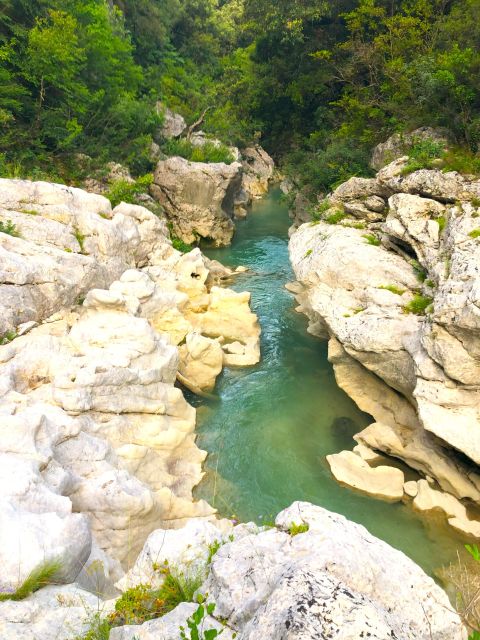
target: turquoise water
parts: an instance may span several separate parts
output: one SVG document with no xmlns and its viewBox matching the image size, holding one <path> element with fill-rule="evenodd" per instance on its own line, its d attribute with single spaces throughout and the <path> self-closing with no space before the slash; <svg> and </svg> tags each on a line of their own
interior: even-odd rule
<svg viewBox="0 0 480 640">
<path fill-rule="evenodd" d="M 437 519 L 420 517 L 402 503 L 390 504 L 363 496 L 337 484 L 331 475 L 324 456 L 355 445 L 352 436 L 371 421 L 336 385 L 332 368 L 327 359 L 327 344 L 307 333 L 307 318 L 295 312 L 295 299 L 283 286 L 294 278 L 288 259 L 288 228 L 290 223 L 285 205 L 281 203 L 279 191 L 274 189 L 265 199 L 256 203 L 248 218 L 237 223 L 237 232 L 231 247 L 205 251 L 209 256 L 231 266 L 244 265 L 252 269 L 251 273 L 238 276 L 230 286 L 238 291 L 249 290 L 252 294 L 252 307 L 258 315 L 262 329 L 262 361 L 255 367 L 225 370 L 217 382 L 218 401 L 206 401 L 189 398 L 198 408 L 198 445 L 209 453 L 205 466 L 206 476 L 196 491 L 196 496 L 205 498 L 225 516 L 235 516 L 242 520 L 266 521 L 295 500 L 306 500 L 342 514 L 368 528 L 370 532 L 406 553 L 430 573 L 453 558 L 462 541 Z"/>
</svg>

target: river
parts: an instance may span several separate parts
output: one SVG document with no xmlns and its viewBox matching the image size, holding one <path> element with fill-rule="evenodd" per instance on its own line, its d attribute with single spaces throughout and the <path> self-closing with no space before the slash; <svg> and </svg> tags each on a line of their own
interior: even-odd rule
<svg viewBox="0 0 480 640">
<path fill-rule="evenodd" d="M 196 491 L 196 497 L 203 497 L 218 509 L 221 515 L 259 523 L 272 521 L 275 514 L 295 500 L 306 500 L 342 514 L 366 527 L 370 532 L 406 553 L 430 574 L 453 559 L 462 542 L 438 517 L 421 517 L 403 503 L 390 504 L 361 495 L 337 484 L 331 476 L 325 455 L 354 447 L 352 436 L 371 421 L 336 384 L 332 368 L 327 359 L 327 344 L 308 334 L 306 318 L 295 311 L 295 301 L 284 285 L 294 278 L 288 257 L 288 229 L 290 222 L 286 205 L 282 204 L 279 189 L 273 189 L 266 198 L 255 203 L 247 219 L 239 221 L 232 245 L 227 248 L 204 250 L 208 256 L 230 266 L 245 265 L 251 272 L 237 277 L 231 287 L 238 291 L 249 290 L 252 294 L 252 307 L 258 315 L 262 329 L 262 361 L 255 367 L 224 370 L 217 382 L 218 401 L 202 401 L 188 397 L 198 408 L 198 445 L 209 453 L 205 466 L 206 476 Z M 407 479 L 416 477 L 411 471 Z"/>
</svg>

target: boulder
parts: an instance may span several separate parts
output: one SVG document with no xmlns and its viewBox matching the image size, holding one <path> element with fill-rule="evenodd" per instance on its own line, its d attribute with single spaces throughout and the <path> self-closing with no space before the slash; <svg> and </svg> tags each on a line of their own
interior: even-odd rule
<svg viewBox="0 0 480 640">
<path fill-rule="evenodd" d="M 412 145 L 425 140 L 429 140 L 446 147 L 452 138 L 452 134 L 448 130 L 444 129 L 428 127 L 421 127 L 411 132 L 393 134 L 386 142 L 378 144 L 374 149 L 370 163 L 370 166 L 377 171 L 405 154 Z"/>
<path fill-rule="evenodd" d="M 185 242 L 192 243 L 200 237 L 209 239 L 219 246 L 229 244 L 234 232 L 233 216 L 235 198 L 241 187 L 242 168 L 239 163 L 228 164 L 220 163 L 194 163 L 179 157 L 172 157 L 158 163 L 154 177 L 154 183 L 151 188 L 152 194 L 164 208 L 167 217 L 172 225 L 174 234 Z"/>
<path fill-rule="evenodd" d="M 0 221 L 13 221 L 20 238 L 0 233 L 0 336 L 26 322 L 38 322 L 65 307 L 71 307 L 83 299 L 91 288 L 108 286 L 128 268 L 145 265 L 152 254 L 163 255 L 171 249 L 166 224 L 144 207 L 122 203 L 112 211 L 110 203 L 106 198 L 74 188 L 42 182 L 0 179 Z"/>
<path fill-rule="evenodd" d="M 215 616 L 226 620 L 229 627 L 236 631 L 240 640 L 261 638 L 306 639 L 330 636 L 345 640 L 368 637 L 386 640 L 395 637 L 411 640 L 465 640 L 466 634 L 445 593 L 410 560 L 400 553 L 372 536 L 362 527 L 348 521 L 343 517 L 307 503 L 297 502 L 276 517 L 277 528 L 246 535 L 222 546 L 213 557 L 211 572 L 199 591 L 208 594 L 209 601 L 216 603 Z M 308 531 L 292 537 L 288 532 L 292 524 L 308 524 Z"/>
<path fill-rule="evenodd" d="M 210 339 L 195 333 L 191 333 L 187 335 L 185 344 L 181 345 L 179 349 L 180 360 L 179 367 L 179 372 L 190 382 L 202 390 L 208 392 L 213 390 L 216 379 L 223 367 L 223 351 L 218 341 Z"/>
<path fill-rule="evenodd" d="M 369 233 L 339 224 L 304 224 L 292 234 L 289 245 L 291 259 L 298 283 L 295 293 L 301 311 L 309 317 L 309 331 L 329 341 L 329 357 L 334 366 L 337 382 L 355 400 L 362 410 L 373 415 L 376 421 L 355 437 L 358 443 L 399 458 L 415 469 L 434 478 L 442 489 L 459 499 L 468 498 L 480 503 L 480 477 L 477 466 L 480 462 L 480 423 L 479 348 L 480 325 L 478 276 L 480 265 L 476 196 L 480 191 L 480 182 L 470 177 L 436 170 L 421 170 L 408 175 L 402 174 L 403 158 L 382 169 L 373 179 L 351 179 L 337 188 L 332 197 L 347 210 L 357 207 L 366 222 Z M 385 222 L 369 223 L 366 211 L 368 198 L 384 199 L 389 192 Z M 378 235 L 379 226 L 382 232 L 380 245 L 367 243 L 371 235 Z"/>
<path fill-rule="evenodd" d="M 168 140 L 174 138 L 180 137 L 187 127 L 185 120 L 181 115 L 172 111 L 162 103 L 158 102 L 156 106 L 157 111 L 163 118 L 163 123 L 159 133 L 160 137 Z"/>
</svg>

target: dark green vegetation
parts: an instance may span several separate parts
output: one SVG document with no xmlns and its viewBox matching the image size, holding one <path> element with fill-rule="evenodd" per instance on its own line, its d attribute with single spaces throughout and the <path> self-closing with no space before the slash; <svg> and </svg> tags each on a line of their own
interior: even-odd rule
<svg viewBox="0 0 480 640">
<path fill-rule="evenodd" d="M 150 144 L 157 134 L 161 118 L 154 106 L 159 99 L 184 115 L 190 125 L 208 108 L 202 128 L 228 143 L 243 145 L 258 140 L 315 193 L 322 192 L 353 174 L 368 174 L 368 158 L 372 146 L 392 133 L 427 124 L 449 126 L 463 152 L 446 152 L 444 166 L 471 171 L 480 167 L 476 154 L 480 138 L 480 0 L 314 0 L 300 3 L 293 0 L 0 0 L 0 174 L 77 181 L 109 160 L 126 163 L 137 176 L 151 172 Z M 409 168 L 428 165 L 440 151 L 425 144 L 413 154 Z M 204 154 L 228 160 L 227 150 L 209 149 Z M 200 151 L 184 147 L 182 156 L 202 155 Z M 91 155 L 93 168 L 78 153 Z"/>
</svg>

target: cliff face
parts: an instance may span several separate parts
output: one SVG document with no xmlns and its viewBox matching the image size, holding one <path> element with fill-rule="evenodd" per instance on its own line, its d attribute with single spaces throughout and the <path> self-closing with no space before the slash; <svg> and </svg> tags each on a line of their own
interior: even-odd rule
<svg viewBox="0 0 480 640">
<path fill-rule="evenodd" d="M 0 592 L 14 590 L 36 566 L 47 560 L 61 560 L 61 581 L 72 582 L 87 561 L 100 557 L 114 577 L 135 558 L 148 534 L 158 526 L 179 527 L 190 517 L 213 517 L 214 510 L 204 501 L 193 502 L 192 490 L 202 477 L 201 465 L 206 454 L 195 446 L 195 412 L 174 384 L 178 377 L 193 389 L 211 391 L 224 364 L 251 365 L 260 359 L 258 321 L 249 308 L 250 295 L 218 287 L 218 282 L 233 272 L 205 258 L 198 249 L 184 255 L 172 248 L 165 223 L 144 207 L 122 204 L 112 210 L 108 199 L 59 185 L 4 180 L 0 182 L 0 218 L 11 233 L 0 233 L 0 298 L 2 327 L 0 353 L 0 475 L 2 479 L 0 491 Z"/>
<path fill-rule="evenodd" d="M 380 473 L 367 464 L 372 449 L 401 459 L 421 473 L 434 478 L 438 487 L 457 498 L 480 502 L 480 477 L 478 473 L 480 434 L 479 338 L 480 334 L 480 254 L 478 213 L 480 182 L 454 173 L 426 169 L 405 175 L 406 156 L 385 167 L 372 179 L 353 178 L 338 187 L 329 199 L 321 220 L 302 225 L 290 238 L 290 255 L 297 279 L 298 308 L 310 317 L 310 331 L 329 341 L 329 354 L 339 385 L 376 421 L 357 436 L 357 455 L 331 456 L 330 461 L 335 476 L 342 482 L 374 494 L 385 495 L 374 478 Z M 415 497 L 414 506 L 421 508 L 443 507 L 453 526 L 480 537 L 480 522 L 469 520 L 462 504 L 444 499 L 441 494 L 422 484 L 409 490 L 414 497 L 419 489 L 429 494 L 428 501 Z M 396 500 L 402 497 L 402 478 L 394 477 Z"/>
</svg>

